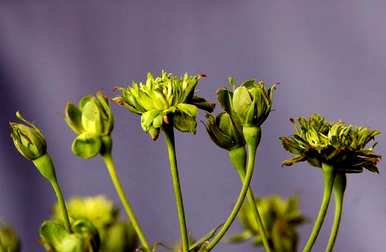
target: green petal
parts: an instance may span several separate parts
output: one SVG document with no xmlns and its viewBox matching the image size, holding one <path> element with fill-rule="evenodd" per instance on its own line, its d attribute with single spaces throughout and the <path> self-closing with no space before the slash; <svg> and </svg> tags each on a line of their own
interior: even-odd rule
<svg viewBox="0 0 386 252">
<path fill-rule="evenodd" d="M 82 126 L 82 122 L 81 117 L 82 119 L 82 113 L 79 108 L 75 105 L 71 103 L 67 103 L 65 109 L 65 121 L 72 130 L 77 134 L 81 134 L 84 130 Z"/>
<path fill-rule="evenodd" d="M 239 86 L 241 87 L 236 88 L 235 93 L 234 91 L 232 106 L 233 104 L 233 109 L 237 115 L 240 119 L 242 124 L 246 123 L 245 122 L 246 116 L 252 102 L 252 100 L 249 93 L 247 88 L 243 86 Z"/>
<path fill-rule="evenodd" d="M 196 116 L 198 112 L 198 108 L 194 105 L 182 103 L 179 104 L 178 103 L 176 107 L 182 112 L 191 117 L 195 117 Z"/>
<path fill-rule="evenodd" d="M 72 144 L 72 150 L 74 154 L 82 158 L 88 159 L 94 157 L 99 154 L 102 145 L 100 137 L 91 134 L 85 133 L 84 133 L 75 138 L 75 139 Z"/>
<path fill-rule="evenodd" d="M 183 113 L 177 111 L 172 117 L 173 117 L 173 123 L 176 129 L 177 129 L 182 132 L 190 132 L 194 134 L 196 133 L 196 129 L 197 125 L 196 118 Z"/>
</svg>

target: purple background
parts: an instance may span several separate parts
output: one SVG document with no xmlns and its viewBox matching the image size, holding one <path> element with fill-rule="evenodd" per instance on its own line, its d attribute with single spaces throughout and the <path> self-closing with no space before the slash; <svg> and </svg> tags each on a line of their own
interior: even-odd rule
<svg viewBox="0 0 386 252">
<path fill-rule="evenodd" d="M 352 123 L 370 126 L 386 132 L 385 94 L 386 64 L 386 3 L 382 1 L 197 1 L 64 1 L 2 1 L 0 3 L 0 97 L 1 101 L 0 130 L 0 216 L 14 225 L 22 237 L 25 251 L 39 251 L 37 231 L 42 220 L 48 216 L 54 196 L 48 185 L 38 174 L 30 162 L 18 155 L 10 142 L 8 120 L 14 120 L 14 111 L 20 110 L 42 128 L 49 143 L 49 150 L 56 162 L 58 176 L 66 196 L 103 193 L 117 199 L 101 159 L 82 160 L 72 155 L 69 147 L 74 136 L 63 122 L 63 108 L 66 100 L 78 101 L 80 97 L 102 88 L 111 96 L 114 84 L 124 84 L 131 80 L 143 80 L 147 71 L 158 72 L 162 69 L 177 73 L 205 73 L 209 76 L 199 86 L 200 95 L 213 99 L 215 91 L 224 84 L 230 74 L 241 80 L 252 78 L 282 82 L 276 93 L 274 104 L 275 110 L 263 128 L 263 138 L 259 151 L 253 187 L 260 195 L 279 194 L 287 196 L 297 192 L 302 198 L 301 208 L 312 220 L 319 207 L 322 190 L 321 172 L 304 164 L 293 168 L 281 168 L 280 162 L 288 156 L 276 139 L 293 131 L 287 118 L 318 112 L 333 120 L 342 119 Z M 153 143 L 141 130 L 138 117 L 129 114 L 121 108 L 113 106 L 117 121 L 114 133 L 114 154 L 122 180 L 146 233 L 152 241 L 173 242 L 179 234 L 165 147 L 162 140 Z M 228 163 L 226 153 L 210 142 L 201 124 L 197 135 L 177 134 L 178 157 L 189 226 L 195 235 L 199 236 L 222 221 L 229 212 L 240 187 L 239 179 Z M 386 222 L 385 182 L 382 163 L 380 176 L 367 173 L 350 176 L 341 231 L 336 244 L 336 251 L 384 251 Z M 313 251 L 324 251 L 332 219 L 330 214 Z M 223 244 L 214 251 L 257 251 L 248 244 L 237 246 Z M 383 134 L 379 139 L 378 151 L 384 154 L 386 138 Z M 309 224 L 302 229 L 302 246 L 311 228 Z M 239 228 L 236 222 L 232 230 L 236 232 Z"/>
</svg>

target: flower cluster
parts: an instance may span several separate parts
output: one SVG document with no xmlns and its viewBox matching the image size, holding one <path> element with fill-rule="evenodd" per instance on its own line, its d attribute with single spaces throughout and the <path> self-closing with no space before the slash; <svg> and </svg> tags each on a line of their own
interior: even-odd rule
<svg viewBox="0 0 386 252">
<path fill-rule="evenodd" d="M 133 82 L 131 87 L 124 88 L 120 87 L 116 88 L 121 92 L 121 96 L 116 97 L 112 100 L 132 112 L 141 116 L 141 125 L 144 131 L 150 135 L 154 140 L 158 137 L 160 129 L 164 124 L 171 124 L 177 129 L 183 132 L 190 132 L 195 133 L 197 124 L 196 117 L 199 108 L 211 112 L 215 105 L 210 103 L 205 99 L 195 95 L 195 90 L 199 82 L 204 76 L 202 75 L 196 75 L 192 76 L 185 74 L 181 77 L 163 71 L 160 76 L 155 77 L 150 73 L 147 74 L 147 80 L 143 83 L 139 83 Z"/>
<path fill-rule="evenodd" d="M 381 157 L 380 155 L 374 153 L 374 148 L 376 141 L 372 146 L 367 146 L 381 132 L 364 127 L 357 127 L 346 124 L 342 121 L 332 122 L 328 122 L 318 114 L 314 114 L 308 118 L 301 117 L 296 120 L 291 119 L 295 129 L 294 135 L 280 138 L 282 144 L 285 149 L 294 155 L 293 157 L 283 162 L 283 165 L 290 166 L 298 162 L 307 161 L 312 165 L 317 167 L 321 167 L 323 163 L 327 163 L 342 172 L 349 173 L 358 173 L 366 169 L 372 172 L 378 172 L 377 164 Z"/>
</svg>

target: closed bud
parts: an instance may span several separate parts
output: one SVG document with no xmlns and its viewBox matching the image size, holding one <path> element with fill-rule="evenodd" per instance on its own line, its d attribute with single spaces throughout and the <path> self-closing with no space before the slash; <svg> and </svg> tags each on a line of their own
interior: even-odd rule
<svg viewBox="0 0 386 252">
<path fill-rule="evenodd" d="M 14 122 L 10 122 L 11 132 L 11 137 L 15 146 L 20 153 L 26 158 L 30 160 L 34 160 L 46 154 L 47 150 L 47 145 L 44 137 L 40 130 L 35 125 L 28 121 L 23 118 L 19 112 L 16 113 L 17 118 L 22 122 L 20 123 Z"/>
<path fill-rule="evenodd" d="M 233 94 L 232 107 L 235 113 L 238 117 L 240 121 L 243 126 L 253 126 L 260 127 L 265 120 L 268 116 L 271 110 L 272 106 L 272 102 L 273 90 L 275 89 L 275 85 L 272 85 L 270 88 L 266 89 L 263 81 L 256 82 L 254 79 L 247 81 L 239 87 L 236 88 Z"/>
<path fill-rule="evenodd" d="M 206 123 L 205 125 L 208 133 L 213 142 L 221 148 L 225 149 L 229 151 L 232 149 L 245 145 L 245 142 L 242 136 L 238 130 L 235 126 L 230 115 L 226 112 L 222 112 L 215 117 L 211 114 L 207 114 L 206 119 Z"/>
</svg>

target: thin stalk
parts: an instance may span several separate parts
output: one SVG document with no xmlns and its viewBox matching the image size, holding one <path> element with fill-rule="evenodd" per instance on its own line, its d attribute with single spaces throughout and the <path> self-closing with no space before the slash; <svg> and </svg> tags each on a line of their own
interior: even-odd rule
<svg viewBox="0 0 386 252">
<path fill-rule="evenodd" d="M 265 252 L 271 252 L 271 250 L 268 239 L 268 235 L 265 227 L 263 223 L 262 219 L 258 210 L 257 202 L 256 202 L 254 194 L 251 188 L 250 187 L 247 194 L 247 198 L 249 202 L 252 206 L 252 212 L 256 221 L 258 225 L 259 230 L 262 240 Z"/>
<path fill-rule="evenodd" d="M 240 192 L 237 200 L 231 212 L 221 229 L 216 235 L 210 242 L 207 247 L 207 251 L 211 251 L 218 243 L 229 229 L 236 217 L 242 205 L 247 194 L 252 177 L 254 169 L 254 167 L 256 152 L 257 144 L 253 145 L 248 145 L 248 161 L 246 173 L 245 178 L 243 182 L 243 185 Z"/>
<path fill-rule="evenodd" d="M 259 212 L 257 204 L 255 194 L 250 186 L 247 195 L 247 199 L 249 203 L 252 207 L 252 212 L 257 224 L 263 243 L 264 248 L 266 252 L 270 252 L 271 250 L 268 239 L 268 235 L 265 227 Z M 244 182 L 245 176 L 245 164 L 246 156 L 245 147 L 238 147 L 233 149 L 229 151 L 229 157 L 232 164 L 239 175 L 242 182 Z"/>
<path fill-rule="evenodd" d="M 103 155 L 102 156 L 104 161 L 107 169 L 111 178 L 113 184 L 124 208 L 133 227 L 141 243 L 145 250 L 146 251 L 151 251 L 150 246 L 141 228 L 135 215 L 129 202 L 126 197 L 121 183 L 117 174 L 116 169 L 111 153 L 107 153 Z"/>
<path fill-rule="evenodd" d="M 322 201 L 317 218 L 316 218 L 313 229 L 307 242 L 303 250 L 303 252 L 310 252 L 316 240 L 321 228 L 325 218 L 328 208 L 329 203 L 331 196 L 332 191 L 334 182 L 335 174 L 333 167 L 327 164 L 323 163 L 322 165 L 322 169 L 324 177 L 324 189 Z"/>
<path fill-rule="evenodd" d="M 339 229 L 340 224 L 342 215 L 344 195 L 346 187 L 346 174 L 344 173 L 338 173 L 335 179 L 333 191 L 334 191 L 335 205 L 335 213 L 334 220 L 327 247 L 325 252 L 332 252 L 334 247 L 337 236 Z"/>
<path fill-rule="evenodd" d="M 180 182 L 177 164 L 174 135 L 173 126 L 167 126 L 163 129 L 168 152 L 170 165 L 170 170 L 175 197 L 178 217 L 180 232 L 181 233 L 182 249 L 183 252 L 189 252 L 189 241 L 185 215 L 183 199 L 182 195 Z"/>
<path fill-rule="evenodd" d="M 58 202 L 59 208 L 61 209 L 64 221 L 64 225 L 66 229 L 69 233 L 72 233 L 72 231 L 68 213 L 64 198 L 60 187 L 56 179 L 51 181 L 51 184 L 56 195 Z"/>
</svg>

